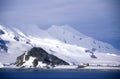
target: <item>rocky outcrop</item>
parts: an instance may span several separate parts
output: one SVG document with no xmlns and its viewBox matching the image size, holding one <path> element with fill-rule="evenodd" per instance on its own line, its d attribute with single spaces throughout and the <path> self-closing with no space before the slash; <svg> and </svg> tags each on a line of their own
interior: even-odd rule
<svg viewBox="0 0 120 79">
<path fill-rule="evenodd" d="M 15 62 L 16 66 L 22 66 L 25 62 L 26 64 L 26 60 L 27 62 L 30 58 L 31 57 L 36 58 L 32 61 L 33 67 L 36 67 L 38 64 L 38 62 L 41 62 L 51 66 L 58 65 L 70 65 L 68 63 L 61 59 L 53 55 L 49 54 L 43 49 L 39 47 L 33 47 L 31 50 L 26 53 L 22 54 L 21 56 L 17 57 L 16 64 Z"/>
<path fill-rule="evenodd" d="M 97 59 L 97 56 L 95 56 L 94 51 L 97 49 L 93 48 L 91 49 L 93 50 L 85 50 L 86 53 L 90 53 L 91 54 L 90 57 L 93 58 Z"/>
<path fill-rule="evenodd" d="M 0 51 L 4 51 L 7 52 L 8 51 L 8 47 L 6 46 L 6 42 L 0 38 Z"/>
<path fill-rule="evenodd" d="M 25 54 L 26 53 L 22 54 L 21 56 L 17 57 L 15 64 L 17 66 L 21 66 L 26 62 L 23 61 Z"/>
<path fill-rule="evenodd" d="M 3 30 L 0 29 L 0 35 L 5 34 Z"/>
</svg>

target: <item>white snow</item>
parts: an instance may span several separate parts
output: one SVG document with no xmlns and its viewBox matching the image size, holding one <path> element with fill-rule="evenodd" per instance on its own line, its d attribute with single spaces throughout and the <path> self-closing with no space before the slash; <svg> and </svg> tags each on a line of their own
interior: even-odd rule
<svg viewBox="0 0 120 79">
<path fill-rule="evenodd" d="M 39 61 L 37 67 L 42 68 L 46 67 L 48 65 L 44 63 Z"/>
<path fill-rule="evenodd" d="M 25 63 L 21 66 L 30 67 L 30 66 L 33 67 L 33 61 L 37 58 L 33 57 L 31 57 L 30 55 L 29 60 L 25 61 Z"/>
<path fill-rule="evenodd" d="M 54 67 L 54 69 L 77 69 L 79 67 L 75 65 L 76 66 L 72 65 L 74 66 L 65 65 L 62 65 Z"/>
<path fill-rule="evenodd" d="M 4 67 L 2 63 L 0 61 L 0 68 Z"/>
<path fill-rule="evenodd" d="M 105 69 L 112 70 L 120 70 L 120 67 L 106 67 L 94 66 L 89 66 L 84 68 L 85 69 L 99 69 L 100 70 L 102 69 L 105 70 L 103 69 L 107 70 Z"/>
<path fill-rule="evenodd" d="M 37 58 L 35 57 L 30 56 L 29 60 L 23 62 L 26 62 L 21 66 L 29 67 L 33 67 L 33 61 Z M 37 67 L 39 68 L 43 68 L 47 66 L 48 65 L 44 63 L 40 61 L 39 60 Z"/>
<path fill-rule="evenodd" d="M 118 56 L 115 54 L 107 53 L 107 55 L 114 56 Z"/>
</svg>

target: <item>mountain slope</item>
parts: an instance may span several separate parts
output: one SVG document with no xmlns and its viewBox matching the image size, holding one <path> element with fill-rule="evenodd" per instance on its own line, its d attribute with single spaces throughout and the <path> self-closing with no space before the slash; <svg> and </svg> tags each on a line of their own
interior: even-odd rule
<svg viewBox="0 0 120 79">
<path fill-rule="evenodd" d="M 17 30 L 19 29 L 20 31 L 22 31 L 23 34 L 28 35 L 28 36 L 37 37 L 38 38 L 39 37 L 39 38 L 49 38 L 52 37 L 46 31 L 39 28 L 40 27 L 34 24 L 22 25 L 17 28 L 14 27 L 11 28 L 14 29 L 14 31 L 17 31 L 18 32 Z M 17 29 L 17 30 L 16 29 Z"/>
<path fill-rule="evenodd" d="M 120 53 L 120 51 L 116 49 L 112 46 L 111 45 L 104 42 L 99 41 L 85 35 L 79 32 L 67 25 L 59 26 L 54 25 L 47 30 L 48 32 L 52 37 L 57 39 L 65 43 L 79 46 L 86 48 L 90 50 L 95 49 L 95 51 L 104 52 L 108 52 L 106 53 L 111 52 L 112 53 L 113 52 L 117 54 L 119 51 Z"/>
<path fill-rule="evenodd" d="M 2 26 L 0 24 L 0 30 L 4 32 L 5 33 L 0 34 L 0 47 L 1 45 L 0 50 L 3 50 L 1 51 L 0 52 L 0 62 L 4 63 L 8 63 L 9 62 L 10 63 L 15 61 L 17 56 L 21 55 L 22 53 L 31 48 L 31 45 L 29 44 L 29 40 L 25 37 L 10 29 Z"/>
<path fill-rule="evenodd" d="M 72 65 L 74 64 L 78 65 L 77 64 L 85 63 L 89 63 L 93 64 L 91 63 L 100 64 L 118 64 L 120 63 L 119 58 L 120 60 L 120 56 L 113 53 L 113 54 L 101 52 L 90 51 L 90 50 L 88 51 L 88 49 L 81 47 L 75 46 L 77 45 L 72 45 L 60 42 L 61 41 L 56 41 L 53 43 L 50 41 L 53 39 L 46 39 L 48 40 L 44 39 L 44 40 L 37 39 L 36 44 L 37 42 L 36 46 L 44 48 L 47 52 L 56 56 L 66 61 L 70 64 Z M 30 41 L 34 43 L 36 42 Z M 88 52 L 86 52 L 87 50 Z M 40 41 L 42 42 L 39 42 Z"/>
</svg>

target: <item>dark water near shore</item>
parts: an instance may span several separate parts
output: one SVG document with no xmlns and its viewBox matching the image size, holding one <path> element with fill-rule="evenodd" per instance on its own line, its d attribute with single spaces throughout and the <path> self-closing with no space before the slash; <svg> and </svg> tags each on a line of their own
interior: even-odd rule
<svg viewBox="0 0 120 79">
<path fill-rule="evenodd" d="M 107 71 L 91 70 L 0 70 L 0 79 L 120 79 L 120 71 Z"/>
</svg>

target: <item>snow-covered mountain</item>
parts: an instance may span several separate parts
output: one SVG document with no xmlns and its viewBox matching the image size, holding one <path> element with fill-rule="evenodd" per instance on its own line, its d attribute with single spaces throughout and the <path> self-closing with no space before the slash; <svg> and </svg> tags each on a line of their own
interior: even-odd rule
<svg viewBox="0 0 120 79">
<path fill-rule="evenodd" d="M 47 30 L 50 35 L 55 38 L 65 43 L 75 45 L 86 48 L 90 50 L 92 50 L 102 52 L 109 52 L 107 53 L 112 52 L 110 53 L 114 52 L 115 53 L 116 52 L 117 54 L 118 50 L 117 50 L 112 46 L 111 45 L 104 42 L 99 41 L 94 39 L 91 37 L 89 37 L 79 32 L 67 25 L 59 26 L 53 25 L 52 27 Z"/>
<path fill-rule="evenodd" d="M 31 46 L 29 43 L 30 40 L 24 35 L 20 32 L 18 30 L 17 32 L 8 28 L 4 27 L 0 25 L 0 29 L 3 33 L 0 34 L 0 62 L 4 63 L 8 63 L 9 62 L 10 63 L 16 60 L 16 57 L 22 54 L 22 53 L 32 47 Z"/>
<path fill-rule="evenodd" d="M 89 37 L 79 32 L 72 28 L 68 25 L 59 26 L 55 25 L 53 25 L 49 28 L 47 30 L 43 30 L 41 29 L 36 25 L 27 25 L 25 26 L 24 24 L 24 28 L 22 25 L 19 29 L 21 29 L 22 32 L 27 35 L 30 36 L 38 38 L 51 39 L 59 40 L 60 41 L 67 44 L 75 45 L 86 48 L 90 50 L 94 49 L 95 50 L 100 52 L 104 52 L 108 53 L 106 52 L 110 53 L 110 52 L 112 53 L 113 52 L 117 54 L 120 51 L 116 49 L 111 45 L 107 43 L 99 41 L 91 37 Z M 26 28 L 27 30 L 27 31 L 25 30 Z"/>
<path fill-rule="evenodd" d="M 79 32 L 67 25 L 62 26 L 58 26 L 54 25 L 52 26 L 46 30 L 43 30 L 41 29 L 37 26 L 31 26 L 28 28 L 24 27 L 17 29 L 19 28 L 13 28 L 15 27 L 8 28 L 1 26 L 0 27 L 0 40 L 5 41 L 1 43 L 0 44 L 0 50 L 3 50 L 1 51 L 0 52 L 0 62 L 3 63 L 11 63 L 15 62 L 17 57 L 34 47 L 40 47 L 47 51 L 48 53 L 53 55 L 67 62 L 72 65 L 75 64 L 87 63 L 96 64 L 120 64 L 120 59 L 119 50 L 115 49 L 112 45 L 99 41 L 96 40 L 83 34 Z M 2 47 L 2 45 L 8 49 L 6 52 Z M 3 51 L 7 53 L 2 53 Z"/>
</svg>

